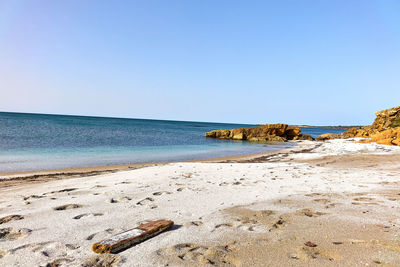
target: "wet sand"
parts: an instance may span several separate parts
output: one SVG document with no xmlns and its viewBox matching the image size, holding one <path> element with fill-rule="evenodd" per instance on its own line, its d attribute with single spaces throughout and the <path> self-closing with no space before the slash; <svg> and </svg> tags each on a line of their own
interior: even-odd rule
<svg viewBox="0 0 400 267">
<path fill-rule="evenodd" d="M 53 180 L 65 179 L 84 176 L 93 176 L 108 173 L 113 173 L 146 167 L 163 165 L 174 162 L 150 162 L 148 163 L 139 163 L 115 165 L 99 166 L 85 167 L 73 168 L 57 169 L 34 171 L 8 172 L 0 173 L 0 188 L 5 187 L 14 186 L 19 184 L 36 183 L 40 183 Z M 291 150 L 289 148 L 280 150 L 261 153 L 220 157 L 195 160 L 181 161 L 184 162 L 237 162 L 250 161 L 273 155 L 280 153 L 286 153 Z"/>
<path fill-rule="evenodd" d="M 49 179 L 42 182 L 16 184 L 0 188 L 0 265 L 5 266 L 400 266 L 400 171 L 400 148 L 367 144 L 356 144 L 348 140 L 333 140 L 325 143 L 302 141 L 298 146 L 271 154 L 245 158 L 225 159 L 214 162 L 188 162 L 163 164 L 109 173 L 55 180 Z M 91 244 L 136 226 L 140 223 L 158 219 L 172 219 L 176 224 L 171 230 L 115 255 L 98 255 L 90 251 Z"/>
</svg>

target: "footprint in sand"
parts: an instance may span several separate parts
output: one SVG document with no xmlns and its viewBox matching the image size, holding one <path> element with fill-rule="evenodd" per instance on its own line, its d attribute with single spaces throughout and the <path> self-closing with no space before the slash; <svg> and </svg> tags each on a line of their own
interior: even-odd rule
<svg viewBox="0 0 400 267">
<path fill-rule="evenodd" d="M 136 205 L 142 205 L 149 204 L 154 201 L 154 199 L 149 197 L 148 197 L 144 199 L 139 201 L 139 202 L 136 203 Z"/>
<path fill-rule="evenodd" d="M 376 200 L 374 198 L 366 197 L 359 197 L 357 198 L 352 199 L 355 201 L 369 201 Z"/>
<path fill-rule="evenodd" d="M 48 262 L 42 266 L 51 266 L 49 267 L 58 266 L 64 266 L 64 263 L 66 267 L 68 264 L 69 263 L 73 262 L 74 260 L 70 258 L 59 258 L 57 259 L 56 259 L 50 262 Z M 46 256 L 45 252 L 44 251 L 43 255 Z M 48 255 L 47 257 L 49 257 Z"/>
<path fill-rule="evenodd" d="M 84 206 L 77 204 L 69 204 L 60 206 L 52 208 L 57 211 L 61 211 L 66 210 L 80 208 Z"/>
<path fill-rule="evenodd" d="M 24 219 L 24 217 L 20 215 L 11 215 L 7 216 L 0 218 L 0 224 L 6 223 L 11 221 L 20 220 Z"/>
<path fill-rule="evenodd" d="M 105 214 L 101 213 L 84 213 L 86 214 L 81 214 L 74 217 L 72 218 L 77 220 L 83 218 L 81 217 L 91 216 L 89 215 L 96 216 L 102 216 Z"/>
<path fill-rule="evenodd" d="M 46 197 L 44 196 L 35 195 L 31 195 L 29 196 L 23 197 L 23 200 L 34 199 L 38 199 Z"/>
<path fill-rule="evenodd" d="M 264 217 L 268 217 L 272 215 L 274 215 L 277 213 L 273 210 L 258 210 L 257 212 L 256 210 L 252 216 L 255 217 L 260 218 Z"/>
<path fill-rule="evenodd" d="M 92 186 L 92 190 L 94 188 L 104 188 L 108 186 L 101 185 L 97 185 L 93 187 Z"/>
<path fill-rule="evenodd" d="M 202 226 L 203 224 L 203 222 L 199 221 L 191 221 L 193 222 L 188 222 L 183 225 L 187 227 L 192 226 Z"/>
<path fill-rule="evenodd" d="M 331 203 L 325 206 L 326 209 L 334 208 L 339 205 L 343 205 L 340 203 Z"/>
<path fill-rule="evenodd" d="M 0 231 L 0 241 L 11 241 L 28 236 L 32 231 L 32 230 L 25 228 L 19 229 L 15 231 L 14 232 L 14 228 L 10 227 L 6 228 L 1 228 Z"/>
<path fill-rule="evenodd" d="M 304 260 L 307 259 L 316 259 L 318 258 L 333 261 L 340 259 L 341 257 L 337 254 L 332 251 L 320 249 L 317 247 L 302 246 L 302 247 L 297 248 L 296 254 L 295 254 L 297 259 L 297 257 Z"/>
<path fill-rule="evenodd" d="M 87 237 L 86 236 L 86 240 L 92 240 L 97 234 L 98 233 L 93 233 L 95 234 L 92 234 Z"/>
<path fill-rule="evenodd" d="M 40 264 L 39 266 L 70 266 L 67 264 L 75 260 L 72 258 L 66 257 L 66 250 L 74 250 L 80 247 L 79 245 L 75 244 L 63 244 L 59 242 L 49 241 L 48 242 L 30 243 L 12 249 L 8 251 L 10 254 L 14 254 L 16 252 L 20 250 L 28 250 L 35 253 L 36 256 L 43 256 L 46 258 L 52 258 L 50 262 L 45 262 Z"/>
<path fill-rule="evenodd" d="M 86 236 L 86 240 L 91 240 L 98 234 L 103 232 L 104 234 L 104 232 L 108 234 L 113 234 L 118 231 L 120 232 L 123 230 L 121 229 L 115 229 L 109 228 L 101 232 L 94 233 L 90 235 L 87 238 Z"/>
<path fill-rule="evenodd" d="M 132 200 L 132 198 L 127 196 L 123 196 L 125 197 L 115 198 L 111 198 L 109 202 L 112 203 L 127 202 L 131 200 Z"/>
<path fill-rule="evenodd" d="M 94 255 L 84 260 L 81 266 L 84 267 L 101 266 L 105 266 L 112 267 L 120 265 L 123 261 L 123 257 L 122 259 L 121 257 L 109 254 L 102 254 L 98 255 Z"/>
<path fill-rule="evenodd" d="M 165 191 L 161 191 L 159 192 L 154 192 L 153 195 L 155 196 L 159 196 L 165 194 L 173 194 L 171 192 Z"/>
<path fill-rule="evenodd" d="M 257 221 L 249 218 L 250 217 L 245 217 L 241 218 L 237 218 L 236 221 L 240 222 L 242 225 L 249 224 L 257 224 Z"/>
<path fill-rule="evenodd" d="M 214 230 L 211 231 L 213 232 L 218 229 L 221 228 L 227 228 L 225 227 L 232 228 L 233 226 L 233 224 L 229 223 L 223 223 L 215 225 Z"/>
<path fill-rule="evenodd" d="M 46 248 L 49 248 L 49 246 L 53 246 L 56 242 L 50 241 L 46 241 L 48 242 L 31 243 L 27 244 L 14 248 L 8 251 L 12 254 L 19 250 L 24 249 L 31 249 L 32 252 L 37 252 L 42 250 Z"/>
<path fill-rule="evenodd" d="M 251 232 L 255 231 L 255 229 L 256 225 L 249 225 L 251 226 L 247 225 L 240 225 L 236 227 L 241 230 L 246 230 Z"/>
<path fill-rule="evenodd" d="M 318 199 L 313 199 L 314 202 L 323 203 L 321 204 L 326 204 L 332 202 L 328 199 L 324 198 L 320 198 Z"/>
<path fill-rule="evenodd" d="M 182 177 L 186 179 L 191 178 L 192 178 L 193 174 L 194 173 L 189 173 L 191 172 L 187 173 L 183 173 L 182 176 Z"/>
<path fill-rule="evenodd" d="M 299 210 L 294 214 L 297 215 L 298 215 L 310 217 L 318 217 L 324 215 L 328 214 L 327 213 L 319 212 L 314 212 L 313 210 L 309 209 L 301 209 L 303 210 Z"/>
<path fill-rule="evenodd" d="M 352 205 L 366 205 L 364 206 L 373 205 L 379 205 L 378 203 L 370 202 L 351 202 Z"/>
<path fill-rule="evenodd" d="M 173 262 L 166 266 L 172 266 L 181 265 L 183 262 L 185 266 L 195 266 L 204 265 L 208 266 L 212 265 L 219 266 L 238 266 L 242 263 L 232 255 L 229 255 L 234 247 L 234 246 L 230 244 L 223 246 L 206 246 L 188 243 L 182 243 L 166 248 L 155 251 L 158 256 L 163 257 L 168 259 Z"/>
<path fill-rule="evenodd" d="M 65 244 L 65 247 L 71 250 L 75 250 L 81 247 L 79 246 L 81 245 L 75 244 Z"/>
<path fill-rule="evenodd" d="M 77 190 L 79 188 L 66 188 L 61 190 L 55 191 L 54 191 L 47 193 L 42 194 L 44 195 L 51 194 L 60 193 L 69 192 Z"/>
</svg>

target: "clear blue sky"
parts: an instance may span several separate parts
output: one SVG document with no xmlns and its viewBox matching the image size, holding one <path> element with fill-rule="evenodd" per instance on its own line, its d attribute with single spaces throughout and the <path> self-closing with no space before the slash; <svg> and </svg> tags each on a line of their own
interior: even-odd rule
<svg viewBox="0 0 400 267">
<path fill-rule="evenodd" d="M 126 1 L 52 0 L 20 1 L 4 0 L 0 2 L 0 111 L 93 115 L 125 117 L 249 123 L 265 123 L 284 122 L 292 124 L 332 125 L 371 124 L 375 111 L 400 105 L 400 1 L 345 0 L 341 1 L 186 1 L 158 0 Z"/>
</svg>

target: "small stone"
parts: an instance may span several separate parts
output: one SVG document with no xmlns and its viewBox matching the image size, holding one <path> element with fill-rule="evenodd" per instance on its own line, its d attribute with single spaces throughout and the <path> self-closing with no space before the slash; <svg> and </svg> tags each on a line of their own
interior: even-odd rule
<svg viewBox="0 0 400 267">
<path fill-rule="evenodd" d="M 311 242 L 312 241 L 308 241 L 305 243 L 303 244 L 309 247 L 317 247 L 317 245 L 316 244 Z"/>
</svg>

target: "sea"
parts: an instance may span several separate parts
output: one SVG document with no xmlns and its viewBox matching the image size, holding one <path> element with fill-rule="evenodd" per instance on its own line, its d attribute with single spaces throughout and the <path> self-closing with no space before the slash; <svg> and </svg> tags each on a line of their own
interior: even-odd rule
<svg viewBox="0 0 400 267">
<path fill-rule="evenodd" d="M 254 143 L 244 141 L 222 140 L 205 137 L 205 132 L 216 129 L 229 129 L 243 127 L 252 127 L 258 125 L 179 121 L 136 119 L 81 116 L 36 114 L 0 112 L 0 173 L 97 166 L 151 162 L 180 161 L 259 153 L 283 149 L 295 145 L 290 142 L 274 144 Z M 338 129 L 312 128 L 302 127 L 302 133 L 309 134 L 315 137 L 323 133 L 341 133 L 345 130 Z"/>
</svg>

